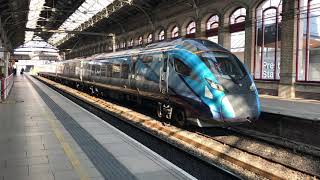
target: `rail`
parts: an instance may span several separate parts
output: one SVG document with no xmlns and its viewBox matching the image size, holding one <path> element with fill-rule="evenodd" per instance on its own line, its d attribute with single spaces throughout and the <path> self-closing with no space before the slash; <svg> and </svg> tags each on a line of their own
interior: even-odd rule
<svg viewBox="0 0 320 180">
<path fill-rule="evenodd" d="M 0 100 L 4 101 L 5 100 L 6 100 L 9 95 L 9 94 L 14 83 L 13 78 L 13 74 L 11 74 L 11 75 L 5 78 L 0 79 L 0 85 L 1 83 L 0 88 L 1 98 Z"/>
</svg>

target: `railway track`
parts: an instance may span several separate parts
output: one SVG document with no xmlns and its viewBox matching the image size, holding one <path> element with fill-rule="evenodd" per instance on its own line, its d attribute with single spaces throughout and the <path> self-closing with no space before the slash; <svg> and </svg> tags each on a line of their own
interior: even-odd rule
<svg viewBox="0 0 320 180">
<path fill-rule="evenodd" d="M 180 149 L 185 151 L 194 156 L 212 165 L 222 167 L 227 171 L 231 171 L 239 175 L 244 178 L 253 178 L 284 179 L 291 178 L 298 179 L 313 178 L 317 179 L 319 176 L 319 172 L 314 173 L 307 169 L 302 169 L 271 159 L 256 152 L 249 151 L 248 149 L 240 147 L 236 144 L 229 143 L 231 139 L 222 138 L 219 136 L 214 136 L 205 131 L 200 132 L 198 131 L 193 132 L 182 130 L 172 126 L 164 126 L 158 121 L 154 122 L 151 118 L 146 118 L 143 116 L 138 115 L 138 120 L 129 120 L 130 118 L 135 119 L 134 115 L 130 114 L 126 117 L 122 117 L 127 114 L 126 109 L 117 110 L 113 108 L 115 112 L 111 113 L 114 116 L 121 119 L 126 122 L 128 122 L 132 125 L 139 128 L 152 135 Z M 46 79 L 37 77 L 43 82 L 57 90 L 67 94 L 105 112 L 110 113 L 110 108 L 106 110 L 110 104 L 102 100 L 80 92 L 64 87 Z M 214 146 L 219 146 L 220 148 L 214 148 Z M 80 94 L 82 97 L 76 97 Z M 237 155 L 241 155 L 241 157 L 237 157 Z M 235 129 L 232 133 L 235 134 Z M 254 163 L 249 161 L 256 161 Z"/>
<path fill-rule="evenodd" d="M 216 138 L 205 133 L 197 131 L 195 131 L 195 133 L 218 142 L 225 144 L 231 147 L 239 150 L 252 155 L 252 156 L 256 156 L 259 158 L 261 158 L 274 163 L 281 164 L 281 165 L 294 170 L 302 173 L 307 174 L 312 177 L 320 177 L 320 176 L 319 172 L 313 172 L 298 164 L 291 164 L 285 163 L 278 159 L 273 157 L 268 156 L 262 153 L 251 151 L 253 150 L 248 150 L 248 148 L 243 148 L 242 146 L 236 145 L 235 145 L 219 138 Z M 241 136 L 245 136 L 252 137 L 256 139 L 260 139 L 261 138 L 256 136 L 250 135 L 250 136 L 246 133 L 241 132 L 243 131 L 239 131 L 232 129 L 228 128 L 223 130 L 228 131 L 232 131 L 232 133 L 236 133 L 240 135 Z M 316 169 L 316 167 L 318 162 L 320 162 L 319 160 L 319 158 L 315 164 L 314 163 Z M 309 156 L 308 158 L 314 158 L 310 156 Z"/>
<path fill-rule="evenodd" d="M 267 134 L 251 128 L 235 127 L 231 127 L 227 130 L 241 135 L 269 143 L 285 148 L 295 153 L 297 152 L 299 153 L 308 155 L 320 158 L 320 148 L 312 145 L 306 144 L 289 139 L 278 136 L 277 135 Z"/>
</svg>

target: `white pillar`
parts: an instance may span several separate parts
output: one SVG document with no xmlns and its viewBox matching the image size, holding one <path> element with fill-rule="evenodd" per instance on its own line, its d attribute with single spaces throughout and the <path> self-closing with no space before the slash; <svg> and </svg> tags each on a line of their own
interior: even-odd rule
<svg viewBox="0 0 320 180">
<path fill-rule="evenodd" d="M 112 42 L 113 52 L 116 52 L 116 35 L 114 34 L 112 34 Z"/>
</svg>

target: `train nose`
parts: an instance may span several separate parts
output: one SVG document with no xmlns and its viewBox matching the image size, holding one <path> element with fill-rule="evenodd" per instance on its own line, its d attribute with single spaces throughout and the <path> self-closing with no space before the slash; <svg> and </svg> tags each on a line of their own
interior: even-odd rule
<svg viewBox="0 0 320 180">
<path fill-rule="evenodd" d="M 224 120 L 225 119 L 231 119 L 235 118 L 235 113 L 234 109 L 227 96 L 226 96 L 224 97 L 223 98 L 221 104 L 221 114 Z"/>
<path fill-rule="evenodd" d="M 242 122 L 247 121 L 251 122 L 252 120 L 256 119 L 257 114 L 256 111 L 256 104 L 255 99 L 254 99 L 249 95 L 240 95 L 236 94 L 238 95 L 228 95 L 223 98 L 221 103 L 222 107 L 221 112 L 222 115 L 224 120 L 228 121 L 237 121 Z"/>
</svg>

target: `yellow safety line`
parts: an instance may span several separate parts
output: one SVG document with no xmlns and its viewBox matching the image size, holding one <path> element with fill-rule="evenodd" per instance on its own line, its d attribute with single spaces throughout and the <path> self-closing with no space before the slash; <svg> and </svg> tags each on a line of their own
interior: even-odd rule
<svg viewBox="0 0 320 180">
<path fill-rule="evenodd" d="M 55 135 L 59 141 L 65 153 L 72 165 L 74 169 L 80 178 L 82 180 L 89 180 L 88 175 L 87 173 L 82 166 L 73 149 L 72 148 L 65 139 L 64 135 L 62 133 L 57 125 L 57 123 L 49 112 L 48 111 L 45 115 L 47 118 L 53 130 Z"/>
</svg>

